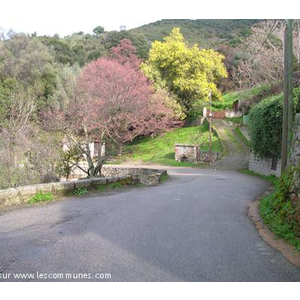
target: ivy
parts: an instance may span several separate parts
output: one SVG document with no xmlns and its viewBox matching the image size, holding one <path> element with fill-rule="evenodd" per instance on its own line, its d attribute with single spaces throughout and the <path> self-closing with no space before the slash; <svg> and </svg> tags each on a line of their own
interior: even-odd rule
<svg viewBox="0 0 300 300">
<path fill-rule="evenodd" d="M 252 144 L 252 147 L 255 153 L 262 157 L 280 156 L 281 150 L 281 140 L 282 122 L 283 100 L 283 93 L 275 96 L 268 97 L 253 107 L 250 112 L 249 117 L 249 126 Z M 299 108 L 300 88 L 296 88 L 298 89 L 294 89 L 294 113 L 299 112 Z"/>
</svg>

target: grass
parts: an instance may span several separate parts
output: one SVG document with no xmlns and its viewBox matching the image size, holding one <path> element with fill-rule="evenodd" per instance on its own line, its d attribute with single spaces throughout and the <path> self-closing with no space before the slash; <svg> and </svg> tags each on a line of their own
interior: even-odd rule
<svg viewBox="0 0 300 300">
<path fill-rule="evenodd" d="M 275 191 L 268 196 L 262 199 L 259 206 L 261 216 L 265 225 L 274 233 L 276 237 L 284 239 L 285 241 L 294 246 L 299 253 L 300 251 L 300 240 L 299 235 L 295 232 L 293 222 L 289 221 L 282 217 L 282 213 L 287 213 L 293 216 L 294 210 L 290 201 L 286 202 L 284 206 L 279 210 L 274 209 L 274 204 L 277 200 L 277 193 L 278 189 L 276 187 Z"/>
<path fill-rule="evenodd" d="M 205 124 L 201 126 L 188 127 L 176 129 L 154 138 L 143 138 L 125 147 L 125 153 L 132 153 L 132 155 L 123 155 L 122 160 L 128 159 L 133 160 L 153 163 L 172 166 L 196 166 L 191 163 L 180 163 L 175 161 L 174 154 L 174 148 L 175 144 L 196 144 L 201 145 L 201 150 L 205 151 L 209 151 L 209 135 L 208 124 Z M 212 148 L 214 152 L 222 152 L 222 146 L 216 133 L 214 133 L 212 139 Z"/>
<path fill-rule="evenodd" d="M 226 118 L 227 121 L 237 124 L 242 124 L 243 122 L 243 117 L 242 116 L 240 117 Z"/>
<path fill-rule="evenodd" d="M 279 183 L 279 178 L 278 178 L 274 175 L 268 175 L 268 176 L 260 174 L 257 173 L 247 169 L 243 170 L 241 170 L 241 173 L 248 175 L 254 176 L 265 180 L 269 182 L 273 187 L 276 187 Z"/>
<path fill-rule="evenodd" d="M 241 144 L 239 142 L 236 137 L 231 130 L 227 129 L 224 129 L 226 133 L 226 134 L 229 138 L 232 143 L 236 145 L 235 146 L 239 149 L 242 150 Z"/>
<path fill-rule="evenodd" d="M 246 146 L 251 147 L 251 142 L 246 138 L 242 132 L 241 133 L 240 127 L 236 127 L 235 130 L 236 135 L 240 137 L 240 138 L 244 143 Z"/>
<path fill-rule="evenodd" d="M 230 92 L 223 95 L 223 100 L 221 101 L 217 101 L 212 103 L 212 106 L 213 110 L 220 110 L 231 109 L 234 102 L 238 100 L 246 100 L 264 93 L 269 90 L 271 89 L 270 85 L 265 84 L 263 85 L 257 86 L 250 89 L 245 89 L 243 90 Z"/>
<path fill-rule="evenodd" d="M 40 191 L 38 193 L 30 198 L 28 202 L 32 204 L 36 203 L 52 201 L 54 198 L 52 194 L 50 193 L 44 193 Z"/>
<path fill-rule="evenodd" d="M 98 187 L 98 191 L 101 193 L 103 193 L 110 189 L 119 189 L 123 188 L 128 185 L 132 186 L 136 186 L 138 185 L 130 184 L 123 184 L 120 182 L 112 182 L 114 183 L 104 184 L 99 184 Z"/>
<path fill-rule="evenodd" d="M 88 190 L 87 189 L 83 187 L 78 187 L 80 188 L 76 188 L 73 193 L 78 196 L 83 196 L 87 194 L 88 192 Z"/>
<path fill-rule="evenodd" d="M 168 180 L 169 176 L 167 173 L 163 173 L 165 174 L 161 175 L 160 179 L 159 177 L 159 182 L 162 183 Z"/>
<path fill-rule="evenodd" d="M 274 191 L 267 196 L 261 199 L 259 206 L 259 211 L 262 218 L 264 224 L 274 233 L 277 238 L 281 238 L 288 243 L 294 246 L 297 251 L 300 252 L 300 248 L 299 227 L 296 219 L 299 218 L 299 212 L 297 213 L 296 209 L 292 205 L 290 199 L 288 198 L 289 182 L 286 176 L 282 176 L 280 179 L 275 177 L 274 175 L 267 176 L 261 175 L 251 171 L 247 170 L 241 171 L 245 174 L 252 175 L 266 180 L 274 187 Z"/>
</svg>

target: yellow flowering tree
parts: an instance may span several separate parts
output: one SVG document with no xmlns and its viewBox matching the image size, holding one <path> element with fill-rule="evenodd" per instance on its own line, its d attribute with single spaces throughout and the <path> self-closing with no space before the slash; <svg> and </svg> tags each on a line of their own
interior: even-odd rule
<svg viewBox="0 0 300 300">
<path fill-rule="evenodd" d="M 152 45 L 149 55 L 149 59 L 142 65 L 142 69 L 148 78 L 154 81 L 157 87 L 167 89 L 172 93 L 176 95 L 184 111 L 189 115 L 193 114 L 200 103 L 207 100 L 209 92 L 212 92 L 213 99 L 221 99 L 221 94 L 217 87 L 218 81 L 222 78 L 226 78 L 227 74 L 226 69 L 223 63 L 224 56 L 213 50 L 199 49 L 197 45 L 190 47 L 185 43 L 183 35 L 180 32 L 180 28 L 173 28 L 172 33 L 164 39 L 164 42 L 156 41 Z"/>
</svg>

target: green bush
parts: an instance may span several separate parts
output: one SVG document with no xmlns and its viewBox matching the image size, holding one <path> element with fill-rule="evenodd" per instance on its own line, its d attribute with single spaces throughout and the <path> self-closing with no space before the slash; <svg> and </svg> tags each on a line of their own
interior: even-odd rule
<svg viewBox="0 0 300 300">
<path fill-rule="evenodd" d="M 118 188 L 122 188 L 124 186 L 119 182 L 114 182 L 110 184 L 109 183 L 109 188 L 114 188 L 114 189 Z"/>
<path fill-rule="evenodd" d="M 282 121 L 283 99 L 283 93 L 275 96 L 268 97 L 253 107 L 250 112 L 249 117 L 249 126 L 252 146 L 255 153 L 263 157 L 279 156 L 281 152 L 281 139 Z M 294 89 L 294 113 L 299 112 L 299 102 L 300 88 L 296 88 L 298 89 Z"/>
<path fill-rule="evenodd" d="M 105 192 L 107 188 L 107 185 L 105 184 L 99 184 L 98 189 L 99 192 Z"/>
<path fill-rule="evenodd" d="M 268 196 L 262 199 L 260 203 L 260 213 L 262 217 L 264 224 L 266 225 L 273 231 L 276 236 L 282 238 L 291 244 L 295 246 L 298 251 L 300 251 L 300 207 L 296 208 L 293 206 L 289 197 L 289 190 L 294 170 L 291 169 L 287 170 L 283 176 L 281 176 L 279 184 L 277 184 L 274 192 Z"/>
<path fill-rule="evenodd" d="M 40 191 L 36 194 L 36 195 L 30 198 L 29 203 L 36 203 L 41 202 L 52 201 L 53 199 L 53 195 L 50 193 L 44 193 Z"/>
<path fill-rule="evenodd" d="M 87 194 L 88 193 L 87 189 L 83 187 L 78 187 L 80 188 L 76 188 L 74 191 L 74 194 L 78 196 L 83 196 Z"/>
</svg>

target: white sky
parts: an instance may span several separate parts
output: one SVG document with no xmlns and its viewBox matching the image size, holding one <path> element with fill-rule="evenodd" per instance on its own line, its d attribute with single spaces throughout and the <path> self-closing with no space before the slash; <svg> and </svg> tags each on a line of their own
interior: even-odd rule
<svg viewBox="0 0 300 300">
<path fill-rule="evenodd" d="M 103 26 L 107 30 L 119 30 L 119 25 L 125 25 L 129 29 L 162 19 L 181 18 L 197 19 L 210 18 L 216 19 L 237 18 L 299 18 L 299 10 L 294 2 L 292 10 L 288 4 L 289 0 L 284 1 L 285 5 L 282 7 L 282 0 L 277 2 L 261 0 L 181 0 L 142 0 L 138 1 L 134 0 L 47 0 L 0 0 L 0 27 L 7 31 L 10 29 L 20 32 L 32 33 L 35 31 L 40 35 L 52 35 L 57 33 L 61 36 L 69 35 L 74 32 L 83 31 L 90 34 L 94 28 L 99 25 Z"/>
</svg>

